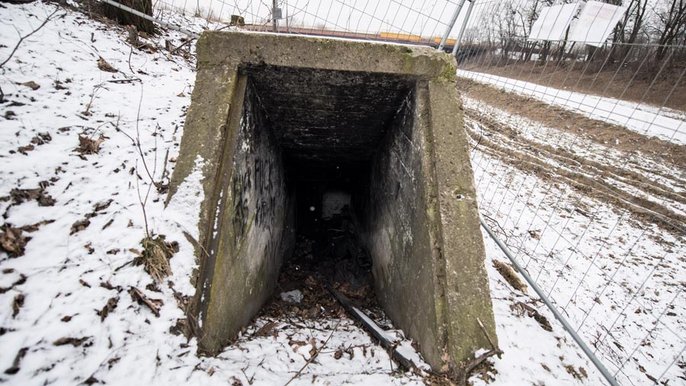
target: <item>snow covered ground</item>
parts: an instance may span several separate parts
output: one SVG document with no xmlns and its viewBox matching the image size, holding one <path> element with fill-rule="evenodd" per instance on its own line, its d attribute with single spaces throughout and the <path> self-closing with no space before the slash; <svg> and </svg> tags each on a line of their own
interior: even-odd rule
<svg viewBox="0 0 686 386">
<path fill-rule="evenodd" d="M 473 99 L 465 98 L 466 123 L 474 148 L 472 158 L 481 212 L 537 283 L 562 311 L 564 315 L 622 384 L 644 384 L 654 379 L 675 384 L 685 384 L 686 300 L 683 292 L 686 275 L 683 228 L 674 230 L 657 215 L 638 216 L 641 212 L 638 207 L 669 213 L 668 218 L 677 218 L 684 213 L 686 180 L 667 165 L 638 152 L 625 153 L 609 144 L 601 145 L 585 138 L 520 117 Z M 624 201 L 612 201 L 612 197 L 625 197 Z M 651 190 L 658 185 L 666 187 L 661 191 Z"/>
<path fill-rule="evenodd" d="M 132 48 L 122 27 L 93 20 L 80 12 L 37 1 L 27 5 L 0 4 L 0 62 L 9 56 L 20 38 L 37 28 L 54 10 L 58 11 L 44 27 L 23 41 L 12 58 L 0 70 L 0 87 L 5 95 L 0 107 L 0 209 L 4 235 L 12 234 L 14 245 L 26 241 L 22 255 L 0 254 L 0 382 L 16 385 L 63 384 L 235 384 L 267 385 L 287 383 L 311 359 L 313 347 L 321 351 L 292 384 L 422 384 L 422 378 L 397 372 L 387 353 L 371 341 L 367 334 L 349 319 L 325 319 L 302 326 L 287 320 L 256 319 L 231 346 L 214 359 L 196 356 L 197 343 L 170 332 L 184 315 L 181 307 L 194 292 L 190 279 L 195 264 L 192 245 L 183 232 L 194 235 L 201 192 L 195 173 L 165 210 L 164 194 L 151 185 L 151 180 L 164 182 L 173 168 L 194 81 L 193 53 L 182 48 L 172 55 L 163 48 L 166 40 L 178 48 L 186 37 L 170 30 L 141 41 L 148 46 Z M 574 229 L 587 257 L 606 245 L 593 264 L 583 259 L 568 262 L 575 273 L 547 286 L 556 300 L 567 302 L 582 270 L 591 267 L 578 292 L 593 291 L 605 272 L 619 272 L 600 305 L 594 306 L 586 295 L 575 298 L 569 307 L 571 319 L 578 323 L 584 311 L 594 308 L 586 322 L 590 332 L 602 325 L 607 311 L 621 305 L 648 272 L 659 279 L 642 288 L 641 300 L 649 312 L 634 314 L 634 306 L 617 325 L 628 331 L 650 326 L 650 316 L 660 313 L 672 296 L 677 307 L 666 323 L 682 337 L 684 316 L 682 290 L 684 278 L 682 246 L 674 239 L 668 248 L 656 241 L 639 247 L 645 256 L 625 253 L 632 236 L 657 229 L 628 221 L 606 241 L 607 229 L 584 232 L 584 218 L 574 216 L 554 219 L 553 226 Z M 602 384 L 602 378 L 530 289 L 514 290 L 493 264 L 507 261 L 496 245 L 486 237 L 488 270 L 502 358 L 494 358 L 489 384 Z M 478 149 L 474 154 L 479 193 L 487 215 L 499 218 L 498 211 L 518 212 L 525 230 L 503 224 L 509 244 L 531 253 L 520 255 L 530 271 L 546 283 L 555 282 L 565 261 L 550 259 L 527 230 L 537 230 L 543 240 L 555 239 L 538 219 L 558 212 L 550 194 L 535 216 L 518 203 L 525 192 L 535 198 L 552 189 L 567 201 L 582 200 L 605 220 L 594 222 L 600 228 L 608 226 L 616 215 L 612 207 L 565 192 L 564 185 L 553 184 L 512 168 Z M 172 276 L 157 286 L 142 267 L 130 263 L 138 256 L 146 230 L 146 217 L 149 231 L 178 243 L 179 250 L 170 260 Z M 213 27 L 204 20 L 169 14 L 164 17 L 196 32 Z M 611 330 L 612 336 L 599 345 L 601 352 L 609 351 L 623 332 Z M 639 361 L 654 377 L 666 360 Z M 630 374 L 639 384 L 648 379 L 633 366 Z M 685 382 L 669 372 L 670 385 Z M 473 376 L 473 384 L 489 383 L 479 376 Z M 655 339 L 660 354 L 664 340 Z M 552 249 L 565 251 L 562 241 Z M 141 293 L 152 307 L 141 304 Z M 495 188 L 503 184 L 519 189 Z M 624 269 L 629 262 L 639 268 Z M 268 334 L 263 327 L 273 321 Z"/>
<path fill-rule="evenodd" d="M 458 70 L 458 75 L 523 95 L 532 97 L 548 103 L 560 106 L 576 112 L 580 112 L 592 118 L 623 126 L 644 135 L 653 136 L 672 142 L 680 144 L 686 144 L 686 113 L 663 107 L 657 107 L 639 103 L 558 89 L 527 82 L 484 73 L 462 70 Z"/>
</svg>

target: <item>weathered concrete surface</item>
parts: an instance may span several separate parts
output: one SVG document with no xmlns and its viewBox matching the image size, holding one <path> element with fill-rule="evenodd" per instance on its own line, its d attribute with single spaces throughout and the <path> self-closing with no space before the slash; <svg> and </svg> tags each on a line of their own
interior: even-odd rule
<svg viewBox="0 0 686 386">
<path fill-rule="evenodd" d="M 269 296 L 274 288 L 284 252 L 290 249 L 294 236 L 292 205 L 286 190 L 284 169 L 279 147 L 265 120 L 260 101 L 244 75 L 239 75 L 233 105 L 239 107 L 229 113 L 227 136 L 224 140 L 221 159 L 215 179 L 213 213 L 204 241 L 206 255 L 202 262 L 200 279 L 193 312 L 197 314 L 197 326 L 201 347 L 206 352 L 215 353 L 225 346 L 240 328 L 248 323 Z"/>
<path fill-rule="evenodd" d="M 251 78 L 273 124 L 272 128 L 284 152 L 309 163 L 355 163 L 369 161 L 385 132 L 386 126 L 393 118 L 404 97 L 413 87 L 414 79 L 383 74 L 338 71 L 269 66 L 250 67 Z"/>
<path fill-rule="evenodd" d="M 343 164 L 350 175 L 359 174 L 367 189 L 363 199 L 367 245 L 372 256 L 377 295 L 394 322 L 419 343 L 426 360 L 437 369 L 466 360 L 477 349 L 490 346 L 476 319 L 481 320 L 492 338 L 496 337 L 483 260 L 484 256 L 464 129 L 454 82 L 455 64 L 450 56 L 425 48 L 278 35 L 246 34 L 231 32 L 205 32 L 198 43 L 198 74 L 181 145 L 181 149 L 170 187 L 170 198 L 190 172 L 198 156 L 205 160 L 203 187 L 206 195 L 200 212 L 198 257 L 200 264 L 196 294 L 189 315 L 202 351 L 216 354 L 259 309 L 272 290 L 282 260 L 292 242 L 294 189 L 284 176 L 286 167 L 307 168 L 321 175 Z"/>
<path fill-rule="evenodd" d="M 386 137 L 381 143 L 373 161 L 368 196 L 365 240 L 373 260 L 373 269 L 377 297 L 390 318 L 402 328 L 404 332 L 421 344 L 422 353 L 435 366 L 446 348 L 443 317 L 435 311 L 435 305 L 444 303 L 441 293 L 435 290 L 440 287 L 440 274 L 435 270 L 442 271 L 442 261 L 435 265 L 432 259 L 432 243 L 428 213 L 427 190 L 423 160 L 426 149 L 424 137 L 426 129 L 416 113 L 418 108 L 418 93 L 425 95 L 419 90 L 407 95 Z"/>
</svg>

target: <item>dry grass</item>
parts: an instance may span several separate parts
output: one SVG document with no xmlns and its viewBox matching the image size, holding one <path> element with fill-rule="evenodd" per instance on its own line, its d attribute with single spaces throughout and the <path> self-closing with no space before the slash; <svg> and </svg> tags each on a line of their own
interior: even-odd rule
<svg viewBox="0 0 686 386">
<path fill-rule="evenodd" d="M 89 136 L 81 134 L 83 135 L 79 135 L 79 145 L 75 150 L 82 155 L 99 154 L 101 144 L 105 141 L 105 137 L 101 135 L 101 136 L 97 138 L 93 138 Z"/>
<path fill-rule="evenodd" d="M 521 280 L 515 271 L 510 265 L 505 263 L 498 260 L 494 260 L 493 265 L 495 268 L 512 287 L 521 292 L 527 294 L 527 287 L 525 283 Z"/>
<path fill-rule="evenodd" d="M 143 250 L 140 254 L 134 261 L 135 264 L 144 266 L 144 270 L 152 276 L 155 281 L 159 283 L 166 277 L 172 274 L 169 262 L 171 258 L 178 250 L 178 243 L 174 242 L 169 243 L 165 241 L 165 236 L 161 235 L 156 237 L 145 237 L 141 242 Z"/>
</svg>

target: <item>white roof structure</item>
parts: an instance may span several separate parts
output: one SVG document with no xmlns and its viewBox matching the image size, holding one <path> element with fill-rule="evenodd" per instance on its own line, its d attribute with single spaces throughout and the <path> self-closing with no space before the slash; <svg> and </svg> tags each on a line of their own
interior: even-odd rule
<svg viewBox="0 0 686 386">
<path fill-rule="evenodd" d="M 579 42 L 598 47 L 603 45 L 616 25 L 620 21 L 627 9 L 628 8 L 595 1 L 588 1 L 582 10 L 578 20 L 572 28 L 570 32 L 568 40 Z"/>
<path fill-rule="evenodd" d="M 567 28 L 570 24 L 578 9 L 580 3 L 567 4 L 552 6 L 543 8 L 538 18 L 534 23 L 531 29 L 529 39 L 534 40 L 561 40 Z"/>
</svg>

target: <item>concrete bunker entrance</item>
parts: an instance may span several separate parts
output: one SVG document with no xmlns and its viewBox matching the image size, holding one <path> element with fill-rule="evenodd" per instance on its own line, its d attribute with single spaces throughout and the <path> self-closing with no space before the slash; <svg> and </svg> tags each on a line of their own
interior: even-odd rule
<svg viewBox="0 0 686 386">
<path fill-rule="evenodd" d="M 425 360 L 437 370 L 469 359 L 475 350 L 490 345 L 478 321 L 485 325 L 491 336 L 495 335 L 469 157 L 454 81 L 454 61 L 448 56 L 427 48 L 330 40 L 292 36 L 206 32 L 198 42 L 198 73 L 179 155 L 170 186 L 170 199 L 199 164 L 204 195 L 200 209 L 196 250 L 199 262 L 195 295 L 188 311 L 191 333 L 198 337 L 199 351 L 217 355 L 260 310 L 276 289 L 279 273 L 305 264 L 319 267 L 319 273 L 333 281 L 372 281 L 377 301 L 396 326 L 418 343 Z"/>
<path fill-rule="evenodd" d="M 370 296 L 364 303 L 375 304 L 374 287 L 379 290 L 379 302 L 390 316 L 418 318 L 407 303 L 431 301 L 412 293 L 414 300 L 403 299 L 409 295 L 404 282 L 394 282 L 393 277 L 418 277 L 413 265 L 393 265 L 391 261 L 431 255 L 424 200 L 421 136 L 416 133 L 417 77 L 406 75 L 286 67 L 282 66 L 253 65 L 240 67 L 236 103 L 242 103 L 240 118 L 229 119 L 229 125 L 238 123 L 236 139 L 227 136 L 224 162 L 218 174 L 228 179 L 228 192 L 220 192 L 210 251 L 211 255 L 230 253 L 233 259 L 232 271 L 223 277 L 217 274 L 218 265 L 206 272 L 205 297 L 221 296 L 238 307 L 243 316 L 231 315 L 229 323 L 241 328 L 272 295 L 281 274 L 287 279 L 312 274 L 327 283 Z M 240 283 L 230 292 L 210 290 L 222 285 Z M 279 284 L 279 290 L 289 291 L 298 283 Z M 428 270 L 420 274 L 431 284 Z M 208 303 L 200 313 L 213 311 Z M 227 221 L 221 224 L 222 211 Z"/>
</svg>

